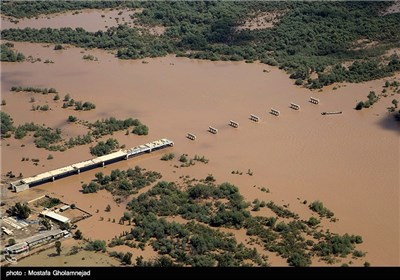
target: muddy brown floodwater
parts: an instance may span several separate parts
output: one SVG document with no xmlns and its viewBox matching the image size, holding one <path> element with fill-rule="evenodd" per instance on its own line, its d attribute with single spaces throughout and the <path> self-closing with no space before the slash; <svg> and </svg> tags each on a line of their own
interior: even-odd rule
<svg viewBox="0 0 400 280">
<path fill-rule="evenodd" d="M 55 64 L 33 63 L 2 63 L 2 97 L 8 103 L 0 109 L 11 114 L 16 124 L 32 121 L 60 128 L 70 136 L 80 134 L 83 129 L 66 123 L 67 116 L 72 114 L 89 121 L 113 116 L 119 118 L 136 117 L 151 128 L 149 135 L 141 137 L 117 132 L 114 136 L 129 147 L 161 138 L 170 138 L 176 145 L 169 150 L 177 154 L 203 155 L 211 161 L 207 164 L 197 163 L 194 167 L 176 169 L 172 166 L 178 162 L 164 162 L 159 160 L 164 151 L 107 166 L 104 173 L 116 168 L 127 168 L 137 165 L 161 172 L 166 180 L 176 181 L 182 174 L 201 179 L 212 173 L 219 182 L 228 181 L 237 185 L 247 200 L 252 201 L 256 198 L 289 204 L 289 208 L 307 219 L 311 215 L 306 205 L 299 203 L 304 200 L 321 200 L 340 220 L 336 223 L 326 223 L 332 232 L 361 234 L 364 242 L 359 248 L 367 253 L 366 259 L 373 265 L 400 265 L 399 249 L 399 126 L 385 110 L 391 105 L 391 100 L 399 95 L 383 98 L 371 108 L 359 111 L 353 109 L 357 101 L 365 100 L 370 90 L 380 93 L 385 79 L 357 84 L 340 84 L 336 90 L 329 86 L 319 93 L 295 86 L 285 73 L 278 69 L 257 63 L 196 61 L 172 56 L 135 61 L 121 61 L 105 51 L 89 50 L 84 54 L 93 54 L 100 61 L 84 61 L 82 49 L 72 47 L 58 52 L 39 44 L 15 43 L 16 49 L 27 55 L 53 60 Z M 7 139 L 1 142 L 2 174 L 10 170 L 27 176 L 89 158 L 89 145 L 78 147 L 63 153 L 35 149 L 31 138 L 24 140 Z M 99 169 L 36 187 L 75 202 L 86 210 L 97 208 L 106 219 L 110 216 L 120 217 L 124 210 L 113 204 L 111 213 L 106 215 L 103 209 L 112 199 L 104 192 L 86 196 L 79 193 L 81 182 L 88 182 Z M 61 109 L 62 101 L 53 105 L 51 97 L 38 95 L 39 103 L 48 102 L 53 109 L 48 112 L 30 111 L 30 94 L 9 92 L 13 85 L 22 86 L 55 87 L 62 97 L 68 92 L 75 100 L 93 101 L 97 109 L 87 112 L 77 112 Z M 105 221 L 99 223 L 97 215 L 79 223 L 85 234 L 104 239 L 112 238 L 120 229 L 104 226 Z M 39 167 L 20 160 L 25 156 L 41 159 Z M 344 111 L 341 115 L 322 116 L 321 111 Z M 251 122 L 248 118 L 251 113 L 261 117 L 260 123 Z M 299 104 L 301 108 L 298 112 L 289 108 L 290 101 Z M 308 102 L 310 95 L 320 99 L 319 106 Z M 195 142 L 185 138 L 187 131 L 198 136 Z M 281 111 L 278 118 L 268 113 L 271 107 Z M 240 123 L 238 130 L 227 125 L 231 119 Z M 206 132 L 209 125 L 220 130 L 216 135 Z M 260 192 L 259 186 L 269 188 L 271 193 Z M 231 170 L 243 171 L 243 175 L 232 175 Z M 52 161 L 45 160 L 49 152 L 55 156 Z M 400 80 L 400 74 L 387 80 Z M 245 175 L 249 168 L 254 176 Z M 127 226 L 115 225 L 127 230 Z"/>
<path fill-rule="evenodd" d="M 35 18 L 29 18 L 17 19 L 10 17 L 2 16 L 1 27 L 2 29 L 15 28 L 46 28 L 50 26 L 53 28 L 58 28 L 69 27 L 74 29 L 79 27 L 91 32 L 95 32 L 99 30 L 105 31 L 108 27 L 118 26 L 118 24 L 125 24 L 132 25 L 132 18 L 129 16 L 139 11 L 135 10 L 103 9 L 105 10 L 84 10 L 77 12 L 74 11 L 48 15 L 42 15 Z"/>
</svg>

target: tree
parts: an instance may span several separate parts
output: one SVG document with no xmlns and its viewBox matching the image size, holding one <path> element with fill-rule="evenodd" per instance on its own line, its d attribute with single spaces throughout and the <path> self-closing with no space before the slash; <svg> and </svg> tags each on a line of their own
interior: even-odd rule
<svg viewBox="0 0 400 280">
<path fill-rule="evenodd" d="M 60 99 L 59 94 L 56 94 L 53 99 L 55 101 L 59 100 Z"/>
<path fill-rule="evenodd" d="M 68 102 L 70 100 L 70 96 L 71 95 L 67 94 L 64 96 L 64 100 L 62 101 Z"/>
<path fill-rule="evenodd" d="M 48 219 L 46 218 L 44 218 L 40 220 L 39 223 L 39 224 L 44 226 L 47 229 L 45 230 L 50 230 L 52 227 L 51 221 Z"/>
<path fill-rule="evenodd" d="M 108 204 L 105 210 L 106 212 L 110 212 L 111 210 L 111 206 Z"/>
<path fill-rule="evenodd" d="M 392 103 L 395 107 L 396 108 L 397 108 L 399 101 L 395 99 L 394 100 L 393 98 Z"/>
<path fill-rule="evenodd" d="M 76 122 L 77 121 L 77 117 L 75 116 L 70 115 L 68 118 L 68 122 Z"/>
<path fill-rule="evenodd" d="M 2 106 L 6 105 L 6 100 L 3 99 L 1 103 Z"/>
<path fill-rule="evenodd" d="M 306 267 L 310 265 L 311 263 L 311 261 L 309 257 L 299 253 L 294 253 L 288 258 L 287 263 L 288 261 L 289 265 L 297 267 Z"/>
<path fill-rule="evenodd" d="M 84 237 L 83 236 L 82 232 L 78 229 L 74 234 L 73 238 L 79 240 L 80 240 Z"/>
<path fill-rule="evenodd" d="M 86 245 L 85 249 L 89 251 L 106 251 L 106 242 L 101 240 L 93 240 L 95 241 L 91 241 Z"/>
<path fill-rule="evenodd" d="M 0 128 L 1 133 L 1 137 L 8 137 L 7 134 L 9 135 L 8 132 L 12 131 L 16 128 L 13 125 L 13 119 L 7 114 L 1 111 L 0 113 L 1 129 Z"/>
<path fill-rule="evenodd" d="M 17 202 L 11 209 L 11 214 L 19 217 L 23 219 L 24 219 L 28 218 L 31 212 L 31 210 L 28 206 L 27 204 L 22 204 L 19 202 Z"/>
<path fill-rule="evenodd" d="M 131 257 L 132 259 L 132 253 L 128 252 L 123 256 L 122 261 L 122 262 L 128 265 L 132 264 Z"/>
<path fill-rule="evenodd" d="M 60 44 L 56 44 L 54 47 L 54 50 L 62 50 L 63 48 L 64 47 Z"/>
<path fill-rule="evenodd" d="M 60 241 L 56 241 L 55 243 L 57 255 L 60 255 L 62 250 L 61 247 L 61 242 Z"/>
<path fill-rule="evenodd" d="M 132 214 L 129 212 L 124 212 L 124 214 L 123 219 L 127 221 L 131 220 L 132 218 Z"/>
<path fill-rule="evenodd" d="M 8 246 L 12 246 L 12 245 L 16 244 L 16 243 L 15 239 L 9 239 L 8 242 Z"/>
<path fill-rule="evenodd" d="M 357 110 L 362 110 L 363 107 L 364 109 L 364 103 L 365 102 L 361 101 L 358 103 L 357 104 L 355 108 Z"/>
</svg>

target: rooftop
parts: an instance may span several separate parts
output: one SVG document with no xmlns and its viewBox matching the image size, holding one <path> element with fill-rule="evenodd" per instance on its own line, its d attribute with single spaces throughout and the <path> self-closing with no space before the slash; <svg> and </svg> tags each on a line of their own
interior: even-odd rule
<svg viewBox="0 0 400 280">
<path fill-rule="evenodd" d="M 67 223 L 71 220 L 70 219 L 66 217 L 56 213 L 52 211 L 46 210 L 44 211 L 42 211 L 41 214 L 42 215 L 46 217 L 48 217 L 58 221 L 62 223 Z"/>
</svg>

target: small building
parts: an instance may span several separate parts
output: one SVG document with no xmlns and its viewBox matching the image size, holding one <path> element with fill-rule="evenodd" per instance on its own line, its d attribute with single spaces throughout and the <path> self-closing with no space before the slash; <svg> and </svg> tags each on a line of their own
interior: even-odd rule
<svg viewBox="0 0 400 280">
<path fill-rule="evenodd" d="M 24 241 L 8 247 L 4 250 L 8 253 L 11 254 L 19 254 L 27 251 L 37 246 L 49 243 L 65 237 L 69 236 L 69 232 L 65 230 L 58 229 L 56 230 L 52 230 L 41 233 L 38 234 L 28 238 Z"/>
<path fill-rule="evenodd" d="M 70 207 L 70 205 L 65 205 L 61 207 L 60 208 L 61 213 L 62 212 L 68 210 Z"/>
<path fill-rule="evenodd" d="M 51 242 L 51 241 L 56 240 L 61 238 L 65 235 L 65 231 L 63 230 L 58 229 L 56 230 L 52 230 L 44 232 L 28 238 L 24 241 L 28 244 L 29 248 L 31 248 L 38 245 Z"/>
<path fill-rule="evenodd" d="M 13 235 L 13 231 L 8 229 L 7 228 L 3 226 L 4 227 L 1 227 L 2 232 L 3 232 L 8 235 Z"/>
<path fill-rule="evenodd" d="M 45 217 L 55 221 L 62 224 L 69 224 L 70 220 L 70 219 L 66 217 L 49 210 L 44 210 L 46 211 L 42 211 L 40 214 Z"/>
<path fill-rule="evenodd" d="M 22 242 L 13 245 L 6 248 L 5 249 L 6 252 L 10 254 L 19 254 L 25 252 L 29 250 L 29 246 L 28 246 L 27 242 Z"/>
</svg>

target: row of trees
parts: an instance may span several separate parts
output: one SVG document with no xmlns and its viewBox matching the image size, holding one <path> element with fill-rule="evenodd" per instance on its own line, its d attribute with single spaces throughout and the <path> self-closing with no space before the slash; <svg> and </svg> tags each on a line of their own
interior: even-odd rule
<svg viewBox="0 0 400 280">
<path fill-rule="evenodd" d="M 42 88 L 29 86 L 29 87 L 16 86 L 12 86 L 11 89 L 11 91 L 18 92 L 30 92 L 46 94 L 51 93 L 57 93 L 57 90 L 54 88 Z"/>
</svg>

